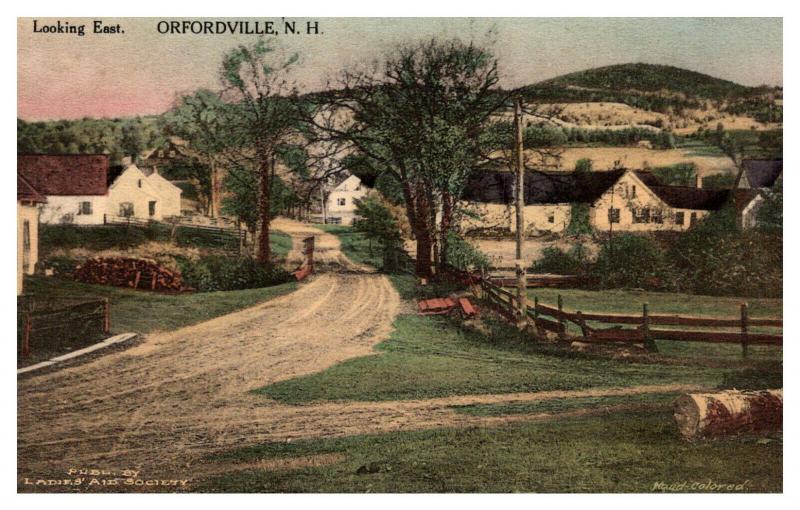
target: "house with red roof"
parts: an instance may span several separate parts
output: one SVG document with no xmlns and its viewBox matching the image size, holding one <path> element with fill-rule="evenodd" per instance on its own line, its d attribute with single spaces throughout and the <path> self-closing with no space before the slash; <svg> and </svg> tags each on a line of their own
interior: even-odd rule
<svg viewBox="0 0 800 510">
<path fill-rule="evenodd" d="M 64 154 L 54 155 L 32 154 L 19 154 L 18 159 L 18 174 L 25 178 L 47 201 L 41 212 L 41 222 L 49 224 L 100 225 L 109 217 L 130 217 L 140 219 L 159 220 L 180 214 L 180 189 L 155 172 L 146 174 L 134 165 L 111 167 L 108 155 Z"/>
</svg>

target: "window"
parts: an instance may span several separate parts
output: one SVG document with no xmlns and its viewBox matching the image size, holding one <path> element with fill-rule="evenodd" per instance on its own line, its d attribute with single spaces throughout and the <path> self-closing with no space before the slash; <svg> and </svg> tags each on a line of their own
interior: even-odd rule
<svg viewBox="0 0 800 510">
<path fill-rule="evenodd" d="M 29 273 L 30 261 L 31 242 L 30 233 L 30 224 L 29 220 L 24 220 L 23 225 L 23 273 Z"/>
<path fill-rule="evenodd" d="M 79 206 L 78 215 L 91 215 L 92 213 L 92 203 L 89 201 L 83 201 L 79 203 Z"/>
<path fill-rule="evenodd" d="M 148 205 L 149 216 L 155 216 L 156 212 L 156 201 L 150 201 L 149 200 Z"/>
<path fill-rule="evenodd" d="M 660 209 L 656 209 L 652 211 L 652 222 L 655 223 L 659 224 L 663 224 L 663 211 Z"/>
<path fill-rule="evenodd" d="M 336 225 L 341 224 L 341 218 L 339 217 L 330 217 L 328 218 L 327 219 L 327 223 L 330 224 L 334 224 Z"/>
<path fill-rule="evenodd" d="M 680 211 L 675 213 L 675 224 L 678 225 L 683 225 L 684 223 L 684 211 Z"/>
<path fill-rule="evenodd" d="M 138 187 L 141 188 L 142 186 L 142 181 L 140 178 L 138 181 Z"/>
<path fill-rule="evenodd" d="M 346 198 L 338 198 L 337 201 L 337 205 L 340 206 L 345 206 L 346 204 Z"/>
<path fill-rule="evenodd" d="M 619 223 L 620 221 L 620 209 L 611 207 L 613 208 L 608 208 L 608 218 L 610 223 Z"/>
<path fill-rule="evenodd" d="M 650 223 L 650 214 L 651 212 L 649 208 L 640 208 L 638 209 L 633 209 L 632 214 L 633 218 L 633 223 Z"/>
<path fill-rule="evenodd" d="M 126 217 L 132 217 L 134 214 L 134 207 L 133 203 L 129 202 L 121 202 L 119 209 L 119 216 Z"/>
<path fill-rule="evenodd" d="M 636 187 L 637 186 L 633 185 L 631 187 L 631 197 L 634 198 L 636 197 Z"/>
<path fill-rule="evenodd" d="M 548 223 L 554 223 L 555 221 L 554 213 L 550 213 L 548 216 Z"/>
<path fill-rule="evenodd" d="M 690 226 L 694 226 L 697 222 L 697 214 L 696 212 L 692 212 L 690 218 Z"/>
</svg>

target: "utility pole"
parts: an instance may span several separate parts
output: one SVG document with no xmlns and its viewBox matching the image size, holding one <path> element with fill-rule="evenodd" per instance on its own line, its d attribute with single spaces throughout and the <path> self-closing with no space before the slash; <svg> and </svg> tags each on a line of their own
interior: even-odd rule
<svg viewBox="0 0 800 510">
<path fill-rule="evenodd" d="M 516 215 L 516 259 L 515 263 L 517 280 L 517 327 L 522 330 L 527 324 L 526 274 L 523 258 L 524 214 L 524 167 L 523 134 L 522 104 L 521 100 L 518 96 L 515 101 L 514 119 L 515 137 L 515 160 L 516 180 L 515 193 Z"/>
<path fill-rule="evenodd" d="M 326 206 L 325 202 L 324 185 L 324 181 L 320 181 L 320 194 L 322 213 L 323 224 L 327 224 Z"/>
</svg>

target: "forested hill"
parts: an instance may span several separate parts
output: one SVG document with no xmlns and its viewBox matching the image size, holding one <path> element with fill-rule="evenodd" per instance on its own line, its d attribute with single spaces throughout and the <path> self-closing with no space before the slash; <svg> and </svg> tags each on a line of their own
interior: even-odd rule
<svg viewBox="0 0 800 510">
<path fill-rule="evenodd" d="M 706 109 L 710 105 L 723 112 L 748 116 L 762 122 L 781 122 L 783 109 L 774 101 L 782 97 L 782 87 L 750 87 L 700 73 L 671 66 L 639 63 L 630 63 L 591 69 L 568 74 L 522 87 L 516 90 L 526 101 L 547 103 L 558 102 L 612 102 L 623 103 L 636 108 L 663 113 L 681 111 L 685 109 Z"/>
<path fill-rule="evenodd" d="M 717 100 L 739 97 L 748 93 L 753 88 L 704 74 L 672 66 L 637 63 L 630 63 L 596 68 L 563 75 L 534 85 L 534 87 L 578 87 L 592 89 L 623 91 L 658 92 L 662 91 L 682 94 L 689 97 Z"/>
</svg>

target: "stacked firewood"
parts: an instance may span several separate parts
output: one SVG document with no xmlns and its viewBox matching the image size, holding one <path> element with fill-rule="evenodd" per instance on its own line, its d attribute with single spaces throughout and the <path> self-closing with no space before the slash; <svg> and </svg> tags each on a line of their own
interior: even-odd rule
<svg viewBox="0 0 800 510">
<path fill-rule="evenodd" d="M 155 261 L 144 259 L 104 257 L 106 258 L 92 258 L 77 267 L 73 274 L 74 279 L 85 283 L 117 286 L 158 291 L 182 291 L 182 281 L 180 273 L 160 266 Z"/>
</svg>

